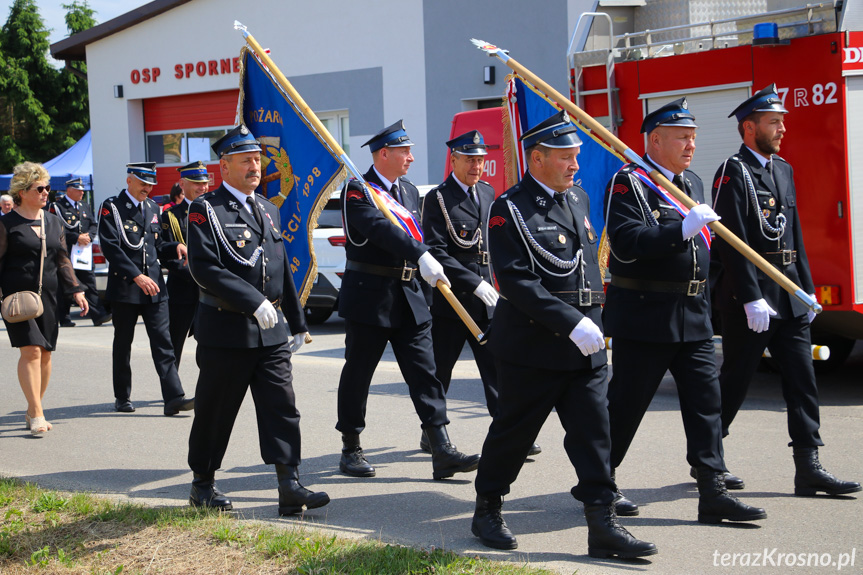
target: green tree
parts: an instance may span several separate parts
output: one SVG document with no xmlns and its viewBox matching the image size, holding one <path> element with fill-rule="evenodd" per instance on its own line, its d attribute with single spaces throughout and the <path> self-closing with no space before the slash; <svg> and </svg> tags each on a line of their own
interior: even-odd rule
<svg viewBox="0 0 863 575">
<path fill-rule="evenodd" d="M 60 82 L 59 97 L 56 103 L 58 113 L 56 119 L 55 128 L 59 140 L 63 142 L 62 149 L 68 148 L 84 135 L 89 128 L 89 102 L 86 64 L 82 62 L 67 61 L 65 67 L 60 71 L 59 84 Z M 96 25 L 94 17 L 95 13 L 86 0 L 75 0 L 70 4 L 62 4 L 63 8 L 67 11 L 65 18 L 69 36 L 86 30 Z"/>
<path fill-rule="evenodd" d="M 34 0 L 15 0 L 10 10 L 9 18 L 0 31 L 0 126 L 0 172 L 8 173 L 16 163 L 26 160 L 43 161 L 51 158 L 51 152 L 55 147 L 52 117 L 58 112 L 52 105 L 52 91 L 58 88 L 58 73 L 48 62 L 48 33 Z"/>
</svg>

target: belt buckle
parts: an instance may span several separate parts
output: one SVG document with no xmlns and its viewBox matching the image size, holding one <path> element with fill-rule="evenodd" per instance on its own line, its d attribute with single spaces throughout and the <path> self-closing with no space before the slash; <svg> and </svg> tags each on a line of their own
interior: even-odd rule
<svg viewBox="0 0 863 575">
<path fill-rule="evenodd" d="M 401 281 L 407 282 L 411 281 L 414 277 L 414 273 L 417 269 L 404 266 L 402 269 L 401 277 Z"/>
<path fill-rule="evenodd" d="M 781 255 L 782 253 L 782 265 L 786 266 L 796 262 L 796 250 L 782 250 Z"/>
<path fill-rule="evenodd" d="M 489 263 L 488 252 L 486 251 L 481 251 L 480 254 L 480 259 L 479 263 L 482 265 L 488 265 Z"/>
<path fill-rule="evenodd" d="M 592 294 L 590 290 L 580 289 L 579 288 L 578 293 L 579 306 L 583 307 L 587 307 L 592 305 Z"/>
<path fill-rule="evenodd" d="M 705 280 L 689 280 L 687 288 L 686 295 L 692 297 L 699 295 L 703 291 L 702 288 Z"/>
</svg>

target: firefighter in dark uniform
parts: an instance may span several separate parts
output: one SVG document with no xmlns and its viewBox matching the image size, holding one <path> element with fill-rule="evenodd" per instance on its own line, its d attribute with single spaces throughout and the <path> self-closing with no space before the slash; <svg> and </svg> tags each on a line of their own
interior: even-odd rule
<svg viewBox="0 0 863 575">
<path fill-rule="evenodd" d="M 192 277 L 186 259 L 169 258 L 163 262 L 168 270 L 167 288 L 169 296 L 169 322 L 171 342 L 174 350 L 176 366 L 179 368 L 185 340 L 192 335 L 192 325 L 198 302 L 198 286 Z M 179 185 L 185 198 L 163 212 L 161 218 L 164 239 L 169 242 L 177 242 L 187 245 L 187 217 L 190 204 L 199 196 L 207 192 L 209 187 L 209 176 L 204 162 L 196 161 L 178 169 L 180 176 Z"/>
<path fill-rule="evenodd" d="M 274 464 L 278 480 L 279 515 L 289 515 L 328 504 L 328 494 L 308 490 L 299 483 L 298 466 L 301 462 L 299 419 L 292 383 L 291 356 L 303 343 L 308 332 L 281 236 L 278 207 L 254 192 L 261 180 L 261 147 L 245 126 L 240 124 L 212 145 L 219 158 L 223 185 L 193 201 L 188 214 L 188 260 L 192 275 L 200 287 L 200 304 L 194 320 L 199 374 L 194 422 L 190 433 L 188 463 L 194 474 L 189 502 L 194 506 L 232 509 L 232 502 L 215 487 L 214 474 L 221 465 L 238 412 L 249 387 L 255 404 L 261 455 L 266 464 Z"/>
<path fill-rule="evenodd" d="M 65 240 L 71 255 L 72 246 L 78 245 L 85 247 L 91 244 L 97 235 L 97 221 L 88 203 L 83 201 L 84 186 L 80 177 L 66 181 L 66 195 L 51 204 L 50 211 L 59 216 L 64 225 Z M 111 314 L 106 311 L 99 299 L 91 255 L 89 269 L 75 268 L 75 274 L 80 284 L 85 290 L 85 295 L 90 308 L 88 315 L 96 327 L 111 320 Z M 57 316 L 61 321 L 61 325 L 71 327 L 75 325 L 69 318 L 70 298 L 60 294 L 58 298 L 58 311 Z"/>
<path fill-rule="evenodd" d="M 429 246 L 434 257 L 443 264 L 447 276 L 453 284 L 453 292 L 483 332 L 487 331 L 491 316 L 499 296 L 491 283 L 487 247 L 487 222 L 488 212 L 495 197 L 494 187 L 479 179 L 483 173 L 487 147 L 480 132 L 473 130 L 448 141 L 452 171 L 443 184 L 430 191 L 424 198 L 422 214 L 424 243 Z M 453 368 L 460 355 L 465 342 L 469 343 L 479 370 L 489 414 L 493 416 L 497 406 L 497 378 L 492 354 L 476 340 L 441 293 L 435 290 L 431 310 L 433 316 L 432 335 L 437 376 L 447 394 L 451 381 Z M 431 451 L 424 434 L 420 446 L 423 451 Z M 536 455 L 542 450 L 535 444 L 528 455 Z"/>
<path fill-rule="evenodd" d="M 795 495 L 813 495 L 820 491 L 832 495 L 860 492 L 862 486 L 858 482 L 841 481 L 823 469 L 819 462 L 818 447 L 823 445 L 819 432 L 819 401 L 811 354 L 810 324 L 815 314 L 722 240 L 718 239 L 712 256 L 721 263 L 715 299 L 720 313 L 724 361 L 719 376 L 722 398 L 722 428 L 725 435 L 744 401 L 751 379 L 766 347 L 781 369 L 783 395 L 787 404 L 788 425 L 796 470 Z M 784 109 L 773 84 L 746 100 L 728 116 L 736 116 L 743 143 L 738 153 L 726 160 L 717 171 L 714 184 L 714 208 L 731 231 L 780 270 L 814 299 L 814 287 L 808 264 L 797 209 L 792 167 L 777 154 L 785 132 Z"/>
<path fill-rule="evenodd" d="M 597 235 L 589 220 L 589 198 L 583 189 L 573 185 L 580 142 L 566 112 L 560 112 L 528 130 L 521 138 L 529 168 L 522 181 L 493 202 L 489 218 L 489 246 L 493 271 L 503 297 L 499 301 L 491 325 L 488 345 L 497 360 L 499 402 L 484 444 L 475 484 L 477 499 L 471 530 L 488 547 L 514 550 L 518 543 L 501 516 L 502 500 L 514 482 L 537 435 L 553 408 L 567 433 L 563 444 L 580 480 L 570 492 L 583 503 L 588 525 L 588 550 L 590 556 L 634 558 L 657 553 L 656 545 L 637 540 L 619 524 L 613 504 L 616 488 L 608 465 L 610 444 L 608 414 L 606 409 L 607 359 L 601 326 L 602 283 L 597 262 Z"/>
<path fill-rule="evenodd" d="M 357 180 L 349 182 L 341 197 L 346 236 L 346 269 L 339 296 L 339 315 L 345 318 L 345 363 L 339 383 L 337 428 L 342 434 L 343 446 L 339 469 L 344 473 L 358 477 L 371 477 L 376 473 L 363 454 L 359 437 L 364 428 L 369 388 L 373 374 L 388 341 L 392 347 L 423 429 L 431 445 L 434 479 L 444 479 L 456 473 L 476 470 L 479 455 L 468 456 L 460 453 L 450 441 L 445 426 L 449 423 L 443 386 L 436 376 L 431 334 L 431 312 L 417 272 L 432 286 L 441 281 L 450 286 L 443 268 L 422 241 L 419 195 L 415 186 L 404 177 L 413 159 L 410 149 L 411 143 L 401 120 L 384 129 L 367 141 L 373 156 L 373 165 L 364 176 L 367 183 L 378 187 L 381 195 L 388 194 L 410 233 L 393 224 L 372 202 L 370 194 L 378 192 L 364 188 Z"/>
<path fill-rule="evenodd" d="M 113 381 L 116 412 L 134 412 L 135 408 L 130 400 L 132 380 L 130 361 L 131 347 L 138 318 L 142 317 L 146 327 L 156 371 L 160 380 L 165 415 L 170 416 L 194 409 L 194 400 L 186 398 L 180 381 L 170 340 L 167 296 L 159 258 L 181 257 L 186 246 L 165 242 L 160 234 L 159 206 L 148 197 L 156 182 L 155 163 L 127 163 L 127 189 L 104 201 L 100 209 L 99 234 L 102 251 L 110 264 L 105 298 L 111 303 L 114 331 L 113 354 Z"/>
<path fill-rule="evenodd" d="M 612 444 L 611 466 L 614 471 L 621 463 L 666 371 L 670 371 L 677 386 L 687 444 L 687 460 L 696 471 L 699 495 L 698 522 L 719 524 L 722 520 L 749 521 L 767 517 L 763 509 L 748 506 L 728 494 L 722 448 L 719 393 L 707 286 L 710 233 L 705 224 L 720 219 L 704 202 L 702 181 L 688 169 L 695 147 L 696 120 L 688 108 L 685 98 L 678 99 L 646 115 L 640 131 L 647 134 L 646 164 L 657 169 L 698 204 L 683 216 L 637 163 L 629 163 L 610 180 L 605 197 L 607 234 L 611 250 L 608 267 L 612 275 L 603 316 L 607 335 L 613 338 L 613 373 L 608 392 Z M 637 505 L 618 494 L 616 504 L 620 514 L 638 515 Z"/>
</svg>

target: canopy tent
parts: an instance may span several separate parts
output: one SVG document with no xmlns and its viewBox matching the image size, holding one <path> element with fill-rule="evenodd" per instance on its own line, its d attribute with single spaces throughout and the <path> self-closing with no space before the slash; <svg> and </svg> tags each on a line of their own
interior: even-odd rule
<svg viewBox="0 0 863 575">
<path fill-rule="evenodd" d="M 86 189 L 92 189 L 92 176 L 93 170 L 91 136 L 89 129 L 86 134 L 72 146 L 56 157 L 43 164 L 51 176 L 50 184 L 53 190 L 65 190 L 65 182 L 70 179 L 80 177 Z M 0 175 L 0 190 L 8 190 L 12 174 Z"/>
</svg>

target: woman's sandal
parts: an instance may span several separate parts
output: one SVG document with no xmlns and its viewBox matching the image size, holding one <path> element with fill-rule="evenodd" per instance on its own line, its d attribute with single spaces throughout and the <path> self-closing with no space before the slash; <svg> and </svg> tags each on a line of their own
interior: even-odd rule
<svg viewBox="0 0 863 575">
<path fill-rule="evenodd" d="M 51 430 L 53 426 L 43 417 L 34 417 L 24 416 L 32 435 L 37 436 Z"/>
</svg>

